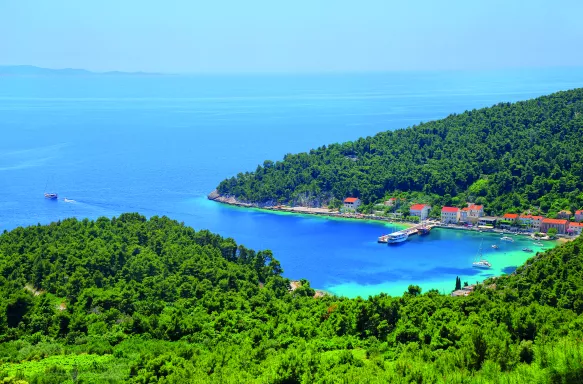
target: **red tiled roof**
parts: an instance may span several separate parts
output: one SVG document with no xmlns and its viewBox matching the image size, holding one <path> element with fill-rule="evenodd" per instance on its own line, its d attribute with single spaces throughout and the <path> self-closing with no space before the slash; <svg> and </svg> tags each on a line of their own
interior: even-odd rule
<svg viewBox="0 0 583 384">
<path fill-rule="evenodd" d="M 583 214 L 583 210 L 578 210 L 574 213 L 578 215 L 579 215 Z"/>
<path fill-rule="evenodd" d="M 481 210 L 483 209 L 483 205 L 475 205 L 473 204 L 468 207 L 471 210 Z"/>
<path fill-rule="evenodd" d="M 353 203 L 357 201 L 359 199 L 354 197 L 349 197 L 344 200 L 344 203 Z"/>
<path fill-rule="evenodd" d="M 466 207 L 461 210 L 463 211 L 470 211 L 470 208 L 468 207 Z"/>
<path fill-rule="evenodd" d="M 455 207 L 447 207 L 443 206 L 441 211 L 444 212 L 448 212 L 452 213 L 460 211 L 459 210 L 459 208 Z"/>
<path fill-rule="evenodd" d="M 393 197 L 392 197 L 388 200 L 393 201 L 397 200 L 397 198 Z"/>
<path fill-rule="evenodd" d="M 519 218 L 522 219 L 532 219 L 533 217 L 533 216 L 529 214 L 527 215 L 520 215 Z"/>
<path fill-rule="evenodd" d="M 530 217 L 534 220 L 542 220 L 545 218 L 542 216 L 534 216 L 534 215 Z"/>
<path fill-rule="evenodd" d="M 510 219 L 517 219 L 519 215 L 518 214 L 506 213 L 503 216 L 503 218 Z"/>
<path fill-rule="evenodd" d="M 415 204 L 410 207 L 410 210 L 420 210 L 425 209 L 423 208 L 427 206 L 428 205 L 422 204 Z"/>
<path fill-rule="evenodd" d="M 583 227 L 583 223 L 575 222 L 570 222 L 569 225 L 569 227 Z"/>
<path fill-rule="evenodd" d="M 564 225 L 568 223 L 568 220 L 564 219 L 553 219 L 545 218 L 542 222 L 542 223 L 551 224 L 555 224 Z"/>
</svg>

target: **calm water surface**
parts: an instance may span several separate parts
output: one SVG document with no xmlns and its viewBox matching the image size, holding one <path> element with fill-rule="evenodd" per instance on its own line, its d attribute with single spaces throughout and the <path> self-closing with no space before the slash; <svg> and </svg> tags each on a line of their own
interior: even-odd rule
<svg viewBox="0 0 583 384">
<path fill-rule="evenodd" d="M 489 72 L 399 73 L 367 75 L 304 76 L 114 77 L 0 77 L 0 230 L 52 221 L 71 216 L 95 218 L 134 210 L 145 215 L 166 215 L 199 229 L 208 229 L 257 249 L 271 249 L 283 265 L 287 278 L 309 278 L 313 286 L 351 297 L 380 293 L 400 294 L 412 283 L 449 292 L 458 276 L 471 283 L 493 274 L 507 273 L 533 255 L 520 251 L 526 246 L 537 248 L 525 240 L 502 244 L 497 252 L 490 247 L 499 237 L 451 230 L 437 230 L 427 237 L 416 237 L 394 248 L 376 244 L 377 237 L 394 229 L 378 223 L 354 222 L 233 208 L 208 201 L 205 197 L 223 178 L 255 168 L 266 159 L 280 160 L 286 153 L 304 151 L 333 142 L 352 140 L 386 130 L 399 128 L 504 101 L 516 101 L 583 85 L 583 69 Z M 472 270 L 471 264 L 483 240 L 485 252 L 496 268 L 487 272 Z M 60 201 L 46 201 L 42 195 L 46 188 L 59 193 Z"/>
</svg>

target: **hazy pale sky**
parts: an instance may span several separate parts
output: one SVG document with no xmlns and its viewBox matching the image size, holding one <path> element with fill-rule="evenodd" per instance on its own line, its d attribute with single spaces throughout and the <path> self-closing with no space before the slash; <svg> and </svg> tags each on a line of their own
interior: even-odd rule
<svg viewBox="0 0 583 384">
<path fill-rule="evenodd" d="M 155 0 L 0 0 L 0 65 L 29 64 L 52 68 L 72 67 L 99 71 L 112 70 L 184 73 L 213 72 L 319 72 L 409 70 L 477 69 L 521 67 L 583 66 L 583 0 L 295 0 L 289 1 L 267 0 Z"/>
</svg>

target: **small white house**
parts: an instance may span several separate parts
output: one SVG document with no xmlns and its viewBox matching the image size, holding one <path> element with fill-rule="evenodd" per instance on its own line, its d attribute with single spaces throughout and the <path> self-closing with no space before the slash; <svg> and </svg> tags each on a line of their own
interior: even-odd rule
<svg viewBox="0 0 583 384">
<path fill-rule="evenodd" d="M 358 198 L 354 197 L 349 197 L 344 200 L 344 208 L 350 210 L 355 210 L 361 205 L 361 201 Z"/>
<path fill-rule="evenodd" d="M 447 207 L 443 206 L 441 212 L 441 222 L 445 224 L 457 224 L 459 220 L 460 210 L 459 208 L 455 207 Z"/>
<path fill-rule="evenodd" d="M 415 204 L 410 207 L 410 216 L 415 216 L 419 217 L 421 221 L 426 220 L 428 216 L 429 212 L 431 208 L 429 205 L 423 204 Z"/>
</svg>

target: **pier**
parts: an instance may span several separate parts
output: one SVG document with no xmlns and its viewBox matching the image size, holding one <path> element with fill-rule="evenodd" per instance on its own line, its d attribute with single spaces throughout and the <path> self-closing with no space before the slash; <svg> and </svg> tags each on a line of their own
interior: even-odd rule
<svg viewBox="0 0 583 384">
<path fill-rule="evenodd" d="M 438 225 L 434 223 L 422 223 L 393 233 L 401 232 L 399 233 L 405 233 L 409 236 L 416 235 L 414 234 L 419 234 L 420 230 L 427 230 L 428 232 L 434 227 Z M 378 238 L 378 243 L 386 243 L 388 242 L 388 238 L 390 234 L 385 234 L 387 235 L 383 235 Z"/>
</svg>

